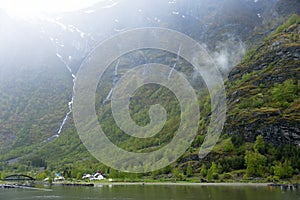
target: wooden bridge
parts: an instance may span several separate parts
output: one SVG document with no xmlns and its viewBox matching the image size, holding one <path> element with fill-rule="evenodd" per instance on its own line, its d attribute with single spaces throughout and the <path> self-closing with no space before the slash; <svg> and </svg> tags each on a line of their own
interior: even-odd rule
<svg viewBox="0 0 300 200">
<path fill-rule="evenodd" d="M 18 181 L 16 182 L 21 181 L 35 181 L 35 180 L 34 178 L 27 175 L 19 174 L 13 174 L 15 175 L 10 175 L 5 177 L 4 181 Z"/>
</svg>

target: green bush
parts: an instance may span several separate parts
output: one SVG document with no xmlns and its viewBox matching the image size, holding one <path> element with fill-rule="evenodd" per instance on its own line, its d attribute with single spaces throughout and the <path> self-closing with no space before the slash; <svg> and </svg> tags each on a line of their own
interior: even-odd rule
<svg viewBox="0 0 300 200">
<path fill-rule="evenodd" d="M 264 139 L 262 135 L 258 135 L 256 138 L 256 140 L 253 147 L 255 151 L 259 152 L 260 153 L 264 153 L 265 149 L 265 144 Z"/>
<path fill-rule="evenodd" d="M 258 152 L 256 151 L 254 152 L 250 151 L 246 151 L 245 159 L 246 167 L 246 172 L 248 176 L 256 176 L 260 177 L 264 175 L 264 171 L 266 162 L 267 161 L 266 157 L 262 155 Z"/>
<path fill-rule="evenodd" d="M 36 179 L 39 180 L 44 180 L 47 176 L 47 175 L 44 171 L 42 172 L 41 172 L 36 175 Z"/>
<path fill-rule="evenodd" d="M 219 171 L 217 164 L 214 162 L 212 162 L 212 164 L 210 168 L 207 173 L 207 179 L 209 180 L 218 179 L 218 175 Z"/>
<path fill-rule="evenodd" d="M 272 100 L 276 102 L 274 103 L 278 106 L 284 106 L 284 107 L 288 106 L 289 103 L 293 102 L 296 97 L 297 99 L 297 92 L 298 86 L 295 84 L 293 83 L 296 82 L 292 79 L 288 79 L 282 84 L 280 84 L 276 83 L 273 88 L 271 92 L 272 94 Z"/>
<path fill-rule="evenodd" d="M 288 178 L 292 177 L 293 173 L 293 169 L 291 165 L 291 162 L 287 160 L 285 160 L 285 162 L 283 164 L 280 162 L 276 164 L 278 165 L 274 166 L 274 175 L 280 178 Z"/>
<path fill-rule="evenodd" d="M 224 140 L 223 147 L 225 152 L 232 152 L 234 150 L 234 146 L 231 140 L 231 138 Z"/>
<path fill-rule="evenodd" d="M 223 175 L 223 179 L 233 179 L 233 177 L 230 173 L 226 173 Z"/>
<path fill-rule="evenodd" d="M 214 173 L 213 172 L 212 177 L 214 180 L 218 180 L 219 178 L 219 174 L 218 173 Z"/>
<path fill-rule="evenodd" d="M 206 177 L 207 173 L 206 165 L 204 164 L 202 164 L 200 172 L 200 174 L 202 177 Z"/>
<path fill-rule="evenodd" d="M 192 176 L 193 172 L 193 170 L 190 162 L 188 162 L 188 165 L 186 171 L 186 176 L 188 177 Z"/>
<path fill-rule="evenodd" d="M 280 181 L 280 177 L 276 176 L 274 176 L 273 179 L 273 181 L 278 182 Z"/>
</svg>

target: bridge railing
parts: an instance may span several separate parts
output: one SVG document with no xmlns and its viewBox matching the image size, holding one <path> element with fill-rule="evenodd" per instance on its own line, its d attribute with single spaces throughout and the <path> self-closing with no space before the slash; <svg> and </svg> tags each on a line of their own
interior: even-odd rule
<svg viewBox="0 0 300 200">
<path fill-rule="evenodd" d="M 5 181 L 35 181 L 35 178 L 32 177 L 27 175 L 19 174 L 14 174 L 12 175 L 6 176 L 4 180 Z"/>
</svg>

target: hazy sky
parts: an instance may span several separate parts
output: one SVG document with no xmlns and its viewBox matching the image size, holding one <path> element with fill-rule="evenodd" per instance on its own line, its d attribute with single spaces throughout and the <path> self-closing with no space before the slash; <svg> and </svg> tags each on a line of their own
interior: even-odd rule
<svg viewBox="0 0 300 200">
<path fill-rule="evenodd" d="M 10 14 L 17 16 L 24 17 L 37 15 L 44 12 L 53 12 L 68 11 L 72 11 L 87 7 L 95 3 L 104 0 L 0 0 L 0 9 L 4 10 Z"/>
</svg>

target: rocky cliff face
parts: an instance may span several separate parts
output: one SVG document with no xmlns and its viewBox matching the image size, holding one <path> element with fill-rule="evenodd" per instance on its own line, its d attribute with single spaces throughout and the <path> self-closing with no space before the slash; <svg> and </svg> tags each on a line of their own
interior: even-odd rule
<svg viewBox="0 0 300 200">
<path fill-rule="evenodd" d="M 285 143 L 292 144 L 300 144 L 300 100 L 299 96 L 300 86 L 300 24 L 300 16 L 294 15 L 283 25 L 278 28 L 277 31 L 268 37 L 263 44 L 249 52 L 243 62 L 234 68 L 230 73 L 227 84 L 228 97 L 228 117 L 224 131 L 227 134 L 240 134 L 244 136 L 246 141 L 254 141 L 256 136 L 261 134 L 268 141 L 277 145 Z"/>
<path fill-rule="evenodd" d="M 300 15 L 300 1 L 296 0 L 274 0 L 270 1 L 257 1 L 258 5 L 256 5 L 257 13 L 259 17 L 261 22 L 260 25 L 255 27 L 254 30 L 251 35 L 247 38 L 246 42 L 248 47 L 252 48 L 256 46 L 267 36 L 272 32 L 276 30 L 276 28 L 282 24 L 293 14 L 295 14 Z"/>
</svg>

